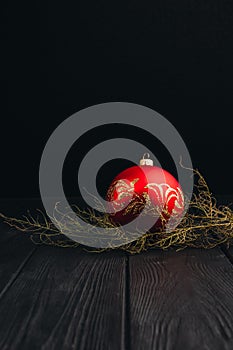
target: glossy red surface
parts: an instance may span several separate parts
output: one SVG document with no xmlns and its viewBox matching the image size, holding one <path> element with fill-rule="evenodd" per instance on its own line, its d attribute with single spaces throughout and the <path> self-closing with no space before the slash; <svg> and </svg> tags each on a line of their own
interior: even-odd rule
<svg viewBox="0 0 233 350">
<path fill-rule="evenodd" d="M 118 212 L 114 214 L 117 223 L 124 224 L 132 220 L 133 216 L 129 214 L 125 215 L 124 210 L 118 210 L 122 204 L 124 205 L 129 204 L 131 200 L 131 196 L 139 196 L 143 199 L 143 194 L 148 194 L 152 204 L 153 205 L 161 208 L 161 212 L 165 208 L 168 213 L 172 215 L 174 213 L 178 214 L 183 212 L 184 207 L 182 190 L 178 182 L 170 173 L 163 169 L 155 166 L 149 166 L 146 165 L 142 166 L 133 166 L 123 171 L 115 177 L 110 186 L 108 191 L 107 198 L 108 202 L 114 200 L 115 202 L 110 202 L 110 208 Z"/>
</svg>

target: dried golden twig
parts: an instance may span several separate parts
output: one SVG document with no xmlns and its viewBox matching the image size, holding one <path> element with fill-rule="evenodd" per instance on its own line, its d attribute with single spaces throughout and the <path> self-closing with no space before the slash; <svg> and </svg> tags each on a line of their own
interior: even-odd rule
<svg viewBox="0 0 233 350">
<path fill-rule="evenodd" d="M 99 252 L 115 248 L 110 239 L 116 240 L 119 237 L 125 237 L 125 244 L 119 248 L 132 254 L 141 252 L 151 248 L 157 248 L 166 249 L 173 246 L 177 249 L 183 249 L 187 247 L 204 248 L 209 249 L 221 244 L 227 244 L 228 246 L 233 243 L 233 210 L 228 206 L 217 206 L 216 200 L 212 195 L 205 180 L 198 170 L 194 170 L 194 175 L 197 179 L 195 186 L 195 190 L 191 201 L 185 205 L 190 207 L 179 225 L 170 232 L 166 231 L 163 227 L 152 232 L 139 232 L 135 227 L 135 239 L 133 242 L 134 234 L 126 231 L 123 226 L 116 226 L 110 215 L 106 214 L 101 215 L 96 213 L 94 209 L 81 209 L 75 205 L 73 208 L 78 217 L 84 221 L 93 224 L 88 226 L 90 231 L 98 233 L 98 227 L 115 228 L 114 237 L 109 237 L 109 248 L 93 250 Z M 22 219 L 17 219 L 0 214 L 4 222 L 22 232 L 30 233 L 34 243 L 51 245 L 63 247 L 76 247 L 80 244 L 73 240 L 72 237 L 83 237 L 86 233 L 86 225 L 81 225 L 80 220 L 76 220 L 68 213 L 61 213 L 57 204 L 54 211 L 53 221 L 56 223 L 56 227 L 50 219 L 42 211 L 38 211 L 38 215 L 35 219 L 30 213 Z M 135 214 L 135 208 L 141 208 L 143 204 L 142 198 L 138 198 L 134 205 L 130 204 L 130 210 Z M 158 216 L 157 208 L 150 207 L 144 215 Z M 69 218 L 69 226 L 66 225 L 66 220 L 61 220 L 62 216 L 64 219 Z M 95 200 L 98 209 L 98 199 Z M 55 217 L 59 213 L 59 220 Z M 126 237 L 130 237 L 130 243 L 128 238 Z"/>
</svg>

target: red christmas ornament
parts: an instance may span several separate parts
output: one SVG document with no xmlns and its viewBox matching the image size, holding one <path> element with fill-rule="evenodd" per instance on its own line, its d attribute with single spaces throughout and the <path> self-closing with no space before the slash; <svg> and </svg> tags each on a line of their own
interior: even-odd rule
<svg viewBox="0 0 233 350">
<path fill-rule="evenodd" d="M 159 167 L 153 166 L 153 161 L 149 158 L 149 154 L 144 154 L 143 159 L 140 160 L 140 165 L 131 167 L 123 171 L 114 178 L 108 190 L 106 199 L 109 201 L 109 208 L 112 213 L 111 216 L 113 221 L 117 224 L 123 225 L 130 222 L 141 213 L 148 201 L 150 206 L 155 209 L 159 217 L 152 229 L 162 228 L 164 222 L 165 224 L 170 217 L 177 218 L 182 214 L 184 207 L 184 199 L 182 190 L 177 180 L 167 171 Z"/>
</svg>

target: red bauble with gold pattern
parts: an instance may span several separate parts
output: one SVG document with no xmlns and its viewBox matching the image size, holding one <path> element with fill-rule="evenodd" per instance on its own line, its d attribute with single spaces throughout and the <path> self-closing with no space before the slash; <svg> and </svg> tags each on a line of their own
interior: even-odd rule
<svg viewBox="0 0 233 350">
<path fill-rule="evenodd" d="M 124 225 L 130 222 L 139 215 L 146 205 L 146 201 L 150 203 L 150 207 L 155 209 L 159 213 L 160 217 L 153 227 L 153 229 L 161 227 L 163 222 L 164 223 L 173 216 L 177 218 L 183 213 L 184 207 L 184 199 L 181 187 L 176 179 L 167 171 L 159 167 L 153 166 L 153 160 L 144 157 L 140 161 L 140 165 L 131 167 L 123 171 L 114 178 L 108 190 L 106 199 L 109 201 L 109 209 L 113 212 L 111 215 L 112 220 L 117 224 Z"/>
</svg>

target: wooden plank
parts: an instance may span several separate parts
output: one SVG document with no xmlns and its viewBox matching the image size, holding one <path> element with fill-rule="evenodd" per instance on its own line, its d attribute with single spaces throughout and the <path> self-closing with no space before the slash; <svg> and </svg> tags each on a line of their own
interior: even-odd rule
<svg viewBox="0 0 233 350">
<path fill-rule="evenodd" d="M 0 305 L 0 349 L 76 349 L 80 350 L 97 349 L 124 349 L 125 337 L 125 255 L 115 252 L 100 254 L 86 253 L 76 249 L 54 248 L 42 246 L 35 253 L 13 284 L 10 289 L 4 296 Z"/>
<path fill-rule="evenodd" d="M 162 349 L 209 349 L 233 349 L 233 267 L 221 250 L 217 248 L 210 250 L 198 250 L 192 249 L 179 252 L 171 251 L 167 252 L 153 251 L 143 255 L 130 257 L 129 262 L 130 284 L 130 311 L 131 333 L 131 349 Z"/>
<path fill-rule="evenodd" d="M 5 236 L 3 233 L 5 240 L 2 239 L 0 246 L 0 300 L 11 285 L 17 277 L 20 272 L 31 256 L 36 249 L 35 245 L 31 241 L 28 236 L 20 232 L 20 233 L 14 230 L 11 230 L 11 234 L 7 233 Z"/>
<path fill-rule="evenodd" d="M 25 265 L 29 260 L 31 256 L 36 249 L 36 246 L 32 243 L 30 239 L 30 235 L 18 231 L 7 225 L 4 221 L 4 219 L 0 218 L 0 300 L 10 287 L 21 271 Z M 34 208 L 35 201 L 31 201 L 20 199 L 1 199 L 0 204 L 0 208 L 1 213 L 11 217 L 20 216 L 26 213 L 26 208 L 30 208 L 30 204 Z M 38 204 L 38 199 L 36 201 Z"/>
<path fill-rule="evenodd" d="M 228 249 L 224 247 L 223 250 L 227 257 L 233 265 L 233 246 L 229 247 Z"/>
</svg>

